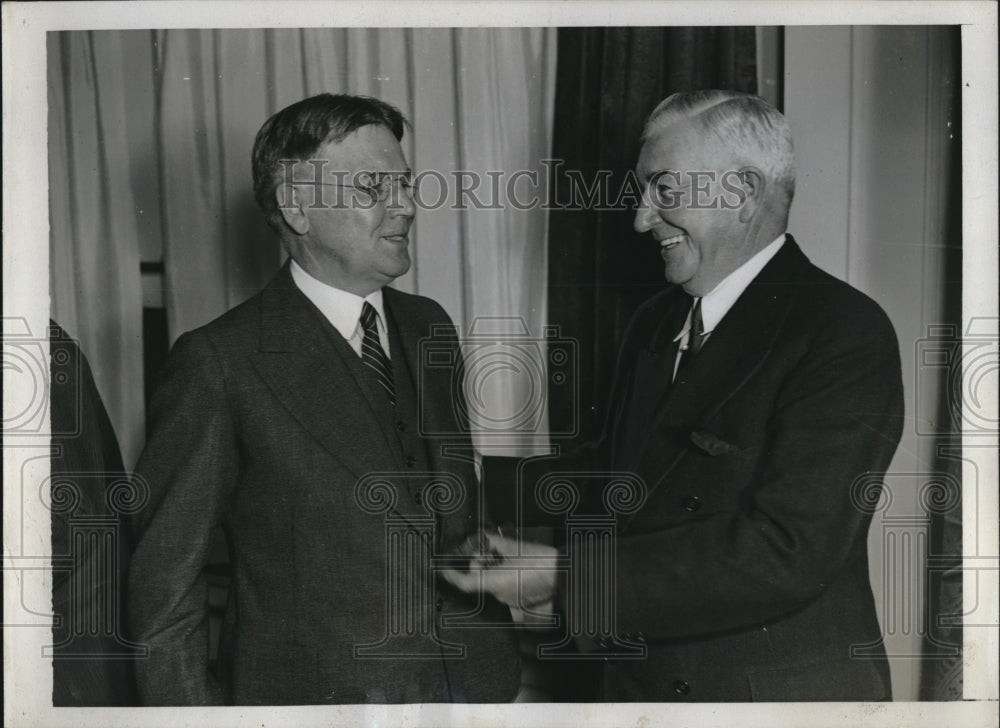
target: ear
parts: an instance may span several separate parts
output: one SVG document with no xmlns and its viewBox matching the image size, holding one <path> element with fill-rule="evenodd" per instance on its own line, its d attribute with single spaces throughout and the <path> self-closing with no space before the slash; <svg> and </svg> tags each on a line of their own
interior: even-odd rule
<svg viewBox="0 0 1000 728">
<path fill-rule="evenodd" d="M 749 222 L 764 204 L 766 189 L 766 177 L 760 169 L 752 166 L 747 166 L 740 169 L 739 173 L 742 184 L 742 190 L 746 200 L 739 211 L 739 220 L 744 223 Z"/>
<path fill-rule="evenodd" d="M 287 182 L 283 182 L 277 186 L 274 193 L 279 210 L 286 224 L 298 235 L 304 235 L 309 232 L 310 226 L 309 220 L 305 212 L 306 206 L 297 186 Z"/>
</svg>

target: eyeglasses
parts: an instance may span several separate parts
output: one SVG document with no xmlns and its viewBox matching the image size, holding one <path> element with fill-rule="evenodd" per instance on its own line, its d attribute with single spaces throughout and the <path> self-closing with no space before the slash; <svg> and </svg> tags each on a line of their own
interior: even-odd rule
<svg viewBox="0 0 1000 728">
<path fill-rule="evenodd" d="M 367 194 L 372 198 L 372 202 L 385 202 L 391 199 L 395 201 L 399 200 L 399 194 L 401 190 L 408 198 L 412 199 L 416 192 L 415 179 L 409 174 L 383 174 L 375 176 L 373 183 L 352 185 L 348 184 L 317 181 L 292 181 L 291 184 L 315 186 L 331 186 L 358 190 Z"/>
</svg>

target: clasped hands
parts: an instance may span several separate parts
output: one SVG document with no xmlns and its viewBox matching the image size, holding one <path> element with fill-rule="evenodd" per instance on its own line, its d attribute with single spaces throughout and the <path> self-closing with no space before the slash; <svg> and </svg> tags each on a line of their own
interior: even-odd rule
<svg viewBox="0 0 1000 728">
<path fill-rule="evenodd" d="M 469 570 L 445 569 L 440 572 L 442 577 L 457 588 L 467 593 L 480 592 L 489 593 L 501 602 L 514 609 L 535 607 L 552 601 L 555 597 L 557 581 L 556 576 L 558 550 L 549 545 L 507 538 L 497 533 L 485 533 L 470 537 L 459 550 L 470 557 Z M 484 548 L 478 549 L 478 539 L 482 539 Z"/>
</svg>

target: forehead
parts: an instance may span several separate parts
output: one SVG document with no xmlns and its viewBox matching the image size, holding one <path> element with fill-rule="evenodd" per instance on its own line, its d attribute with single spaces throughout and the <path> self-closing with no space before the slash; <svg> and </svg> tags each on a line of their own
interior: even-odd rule
<svg viewBox="0 0 1000 728">
<path fill-rule="evenodd" d="M 408 168 L 401 146 L 389 129 L 380 125 L 365 125 L 350 133 L 339 141 L 323 143 L 313 156 L 318 160 L 327 161 L 331 170 L 350 172 L 371 171 L 401 172 Z"/>
<path fill-rule="evenodd" d="M 719 152 L 718 145 L 712 145 L 702 129 L 687 119 L 679 119 L 667 123 L 655 129 L 643 143 L 636 167 L 639 174 L 644 177 L 666 170 L 681 172 L 704 169 L 713 169 L 719 161 Z"/>
</svg>

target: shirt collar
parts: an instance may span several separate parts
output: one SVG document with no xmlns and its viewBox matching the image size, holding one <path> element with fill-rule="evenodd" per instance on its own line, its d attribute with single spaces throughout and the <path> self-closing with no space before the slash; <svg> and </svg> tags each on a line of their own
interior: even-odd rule
<svg viewBox="0 0 1000 728">
<path fill-rule="evenodd" d="M 295 284 L 341 334 L 346 339 L 351 339 L 359 329 L 361 312 L 364 302 L 369 302 L 375 309 L 378 315 L 378 326 L 384 332 L 386 328 L 382 288 L 362 298 L 354 294 L 324 283 L 312 276 L 292 259 L 290 266 L 292 277 Z"/>
<path fill-rule="evenodd" d="M 750 284 L 780 249 L 785 241 L 786 236 L 783 232 L 773 241 L 721 281 L 708 293 L 702 297 L 701 312 L 705 335 L 710 334 Z M 686 335 L 690 326 L 690 314 L 686 323 L 674 340 L 679 341 Z"/>
</svg>

